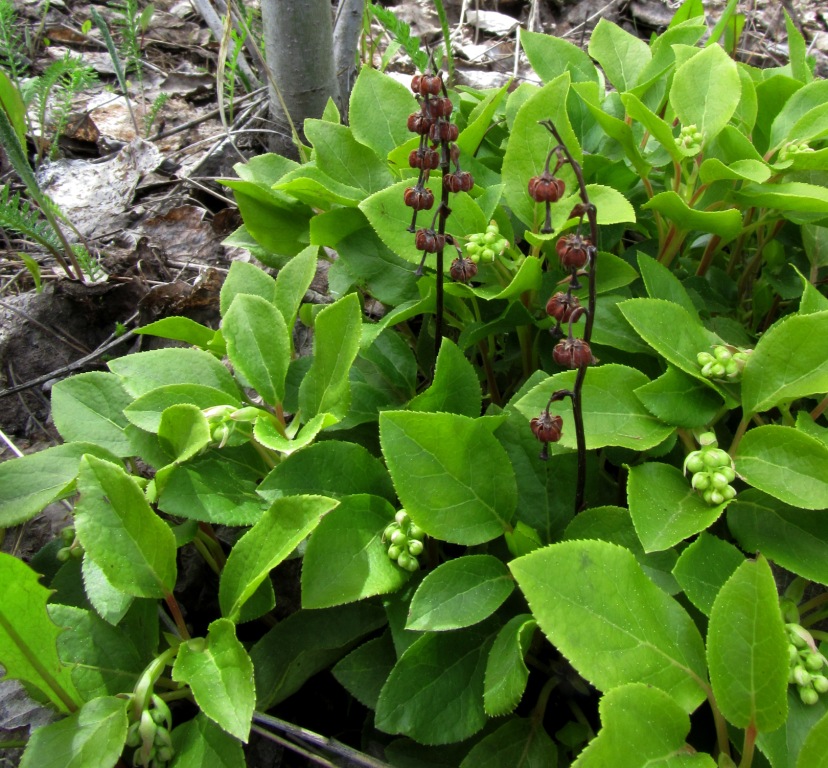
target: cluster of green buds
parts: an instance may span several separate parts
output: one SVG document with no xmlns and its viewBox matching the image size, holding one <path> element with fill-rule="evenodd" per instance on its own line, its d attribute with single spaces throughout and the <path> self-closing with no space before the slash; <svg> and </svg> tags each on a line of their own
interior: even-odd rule
<svg viewBox="0 0 828 768">
<path fill-rule="evenodd" d="M 470 259 L 476 264 L 480 262 L 492 264 L 497 256 L 502 256 L 509 246 L 509 242 L 501 235 L 496 221 L 491 220 L 484 233 L 476 233 L 469 236 L 466 251 Z"/>
<path fill-rule="evenodd" d="M 395 521 L 386 527 L 381 540 L 388 545 L 388 555 L 390 559 L 396 561 L 399 566 L 405 570 L 411 572 L 417 571 L 420 567 L 418 558 L 424 551 L 423 540 L 426 534 L 420 527 L 413 523 L 405 510 L 401 509 L 395 514 Z"/>
<path fill-rule="evenodd" d="M 782 162 L 791 159 L 795 155 L 805 153 L 813 152 L 814 150 L 806 141 L 792 141 L 787 143 L 779 150 L 778 161 Z"/>
<path fill-rule="evenodd" d="M 254 406 L 248 406 L 240 408 L 230 405 L 218 405 L 203 410 L 204 415 L 207 419 L 211 434 L 211 445 L 219 448 L 241 445 L 249 441 L 252 434 L 252 427 L 253 423 L 262 411 Z"/>
<path fill-rule="evenodd" d="M 57 552 L 56 556 L 59 562 L 66 563 L 70 558 L 81 559 L 85 551 L 77 538 L 74 527 L 70 525 L 62 529 L 60 533 L 60 538 L 63 545 Z"/>
<path fill-rule="evenodd" d="M 789 674 L 789 684 L 796 685 L 801 701 L 809 706 L 817 703 L 820 694 L 828 693 L 828 678 L 822 672 L 828 661 L 819 651 L 811 634 L 799 624 L 790 622 L 785 625 L 788 642 L 788 650 L 790 663 Z"/>
<path fill-rule="evenodd" d="M 698 128 L 695 123 L 681 128 L 677 141 L 678 145 L 686 151 L 696 154 L 701 150 L 704 139 L 703 133 Z"/>
<path fill-rule="evenodd" d="M 736 496 L 736 490 L 730 485 L 736 477 L 732 459 L 727 452 L 717 447 L 717 440 L 713 432 L 705 432 L 699 438 L 700 450 L 691 452 L 686 458 L 684 464 L 684 473 L 692 472 L 691 484 L 693 488 L 699 492 L 706 503 L 712 506 L 716 506 L 732 499 Z"/>
<path fill-rule="evenodd" d="M 697 362 L 701 369 L 702 376 L 709 379 L 727 379 L 736 381 L 740 379 L 744 367 L 752 351 L 751 349 L 743 349 L 729 345 L 714 345 L 711 352 L 701 352 L 697 354 Z"/>
<path fill-rule="evenodd" d="M 175 755 L 170 733 L 172 726 L 171 712 L 165 701 L 154 693 L 151 697 L 149 706 L 141 711 L 140 718 L 131 723 L 128 730 L 126 742 L 127 746 L 135 748 L 132 760 L 134 766 L 141 766 L 145 768 L 162 768 L 170 762 Z"/>
</svg>

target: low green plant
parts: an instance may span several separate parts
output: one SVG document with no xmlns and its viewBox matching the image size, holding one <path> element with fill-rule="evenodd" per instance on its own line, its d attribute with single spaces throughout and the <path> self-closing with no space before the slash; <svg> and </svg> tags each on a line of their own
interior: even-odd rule
<svg viewBox="0 0 828 768">
<path fill-rule="evenodd" d="M 241 742 L 280 724 L 270 713 L 325 668 L 366 711 L 366 728 L 391 765 L 635 767 L 669 765 L 813 768 L 824 763 L 828 725 L 824 678 L 828 467 L 825 258 L 828 217 L 825 81 L 816 81 L 790 24 L 791 63 L 765 71 L 732 61 L 689 1 L 665 33 L 647 44 L 602 19 L 584 52 L 562 39 L 524 32 L 521 43 L 543 84 L 489 90 L 453 89 L 426 65 L 408 88 L 373 68 L 362 68 L 351 95 L 348 127 L 333 110 L 304 124 L 311 159 L 303 165 L 272 154 L 251 159 L 229 180 L 245 223 L 229 242 L 247 247 L 278 276 L 236 261 L 222 288 L 218 331 L 184 318 L 163 318 L 139 330 L 191 345 L 131 355 L 53 386 L 53 418 L 66 444 L 0 465 L 0 526 L 27 521 L 54 499 L 76 495 L 72 529 L 27 564 L 3 555 L 0 570 L 9 597 L 0 603 L 0 663 L 67 717 L 33 733 L 23 767 L 93 749 L 95 766 L 199 763 L 207 750 L 226 766 L 244 766 Z M 204 563 L 215 600 L 198 618 L 177 589 L 178 549 L 191 544 Z M 301 558 L 301 608 L 277 621 L 271 571 L 290 557 Z M 324 248 L 337 251 L 327 270 L 333 304 L 303 303 Z M 297 318 L 313 331 L 313 354 L 297 357 L 293 332 Z M 239 528 L 231 546 L 214 527 Z M 796 576 L 780 598 L 786 571 Z"/>
</svg>

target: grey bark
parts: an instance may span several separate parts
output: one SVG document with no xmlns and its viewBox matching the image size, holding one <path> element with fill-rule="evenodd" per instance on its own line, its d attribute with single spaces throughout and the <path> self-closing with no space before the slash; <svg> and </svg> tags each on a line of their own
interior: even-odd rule
<svg viewBox="0 0 828 768">
<path fill-rule="evenodd" d="M 262 16 L 266 58 L 269 72 L 270 113 L 279 130 L 289 134 L 288 114 L 299 135 L 305 118 L 319 118 L 330 96 L 339 104 L 339 93 L 333 54 L 332 14 L 330 0 L 262 0 Z M 272 146 L 273 150 L 291 154 L 290 147 Z"/>
<path fill-rule="evenodd" d="M 339 91 L 342 102 L 346 104 L 357 73 L 356 60 L 356 54 L 362 30 L 363 17 L 365 6 L 365 0 L 339 0 L 333 34 L 334 58 L 339 87 Z"/>
</svg>

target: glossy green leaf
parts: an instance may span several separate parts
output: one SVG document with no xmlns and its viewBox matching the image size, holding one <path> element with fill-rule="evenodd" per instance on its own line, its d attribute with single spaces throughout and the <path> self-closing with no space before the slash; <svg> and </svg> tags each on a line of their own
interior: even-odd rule
<svg viewBox="0 0 828 768">
<path fill-rule="evenodd" d="M 668 692 L 685 712 L 692 712 L 704 698 L 702 685 L 706 672 L 703 643 L 695 624 L 682 607 L 653 584 L 641 569 L 632 553 L 621 547 L 601 541 L 567 541 L 538 550 L 512 561 L 510 567 L 541 629 L 584 677 L 603 691 L 631 682 L 643 682 Z"/>
<path fill-rule="evenodd" d="M 448 744 L 468 738 L 484 727 L 487 718 L 483 708 L 484 669 L 488 651 L 492 640 L 491 631 L 484 625 L 446 633 L 427 633 L 418 639 L 402 654 L 383 687 L 377 704 L 375 724 L 378 729 L 391 734 L 404 734 L 423 744 Z"/>
<path fill-rule="evenodd" d="M 174 536 L 168 525 L 159 518 L 148 504 L 141 489 L 132 477 L 120 467 L 87 454 L 81 462 L 78 479 L 79 499 L 75 507 L 75 524 L 78 537 L 88 556 L 100 566 L 109 582 L 119 590 L 138 597 L 161 598 L 172 592 L 176 579 L 176 548 Z"/>
<path fill-rule="evenodd" d="M 358 141 L 374 150 L 382 159 L 395 148 L 409 139 L 411 135 L 407 129 L 405 117 L 419 108 L 410 89 L 389 75 L 371 67 L 362 67 L 351 91 L 349 115 L 351 130 Z"/>
<path fill-rule="evenodd" d="M 491 130 L 493 118 L 507 93 L 508 84 L 504 84 L 500 89 L 490 91 L 486 94 L 482 101 L 477 104 L 469 115 L 467 124 L 460 132 L 456 144 L 462 154 L 468 157 L 473 157 L 487 134 Z M 494 185 L 487 188 L 483 195 L 490 195 L 499 197 L 502 191 L 502 185 Z M 479 198 L 478 203 L 486 210 L 485 206 Z"/>
<path fill-rule="evenodd" d="M 704 614 L 709 616 L 716 596 L 724 584 L 741 564 L 745 558 L 735 546 L 706 532 L 702 532 L 699 537 L 682 552 L 674 568 L 673 573 L 690 601 Z"/>
<path fill-rule="evenodd" d="M 337 423 L 337 419 L 330 414 L 319 414 L 310 420 L 307 424 L 303 425 L 293 439 L 286 437 L 268 416 L 260 416 L 256 421 L 254 427 L 254 436 L 257 441 L 266 447 L 277 451 L 286 456 L 310 444 L 320 432 L 327 427 Z"/>
<path fill-rule="evenodd" d="M 233 167 L 239 178 L 248 181 L 254 181 L 264 184 L 271 185 L 275 183 L 287 173 L 300 166 L 297 162 L 281 155 L 274 153 L 265 153 L 252 157 L 244 163 L 236 163 Z"/>
<path fill-rule="evenodd" d="M 282 701 L 301 688 L 306 681 L 321 670 L 326 669 L 348 653 L 360 639 L 382 627 L 386 622 L 385 612 L 380 608 L 365 601 L 333 608 L 314 610 L 299 610 L 277 624 L 250 650 L 255 669 L 258 709 L 265 710 Z"/>
<path fill-rule="evenodd" d="M 274 303 L 282 315 L 288 334 L 288 339 L 292 342 L 292 332 L 300 306 L 311 283 L 316 273 L 318 246 L 309 246 L 291 259 L 279 272 L 276 279 Z"/>
<path fill-rule="evenodd" d="M 828 392 L 828 356 L 825 352 L 824 340 L 828 337 L 828 310 L 805 315 L 790 315 L 777 322 L 761 336 L 743 371 L 742 390 L 743 405 L 747 413 L 765 411 L 780 403 L 801 397 Z"/>
<path fill-rule="evenodd" d="M 715 522 L 727 506 L 726 502 L 716 506 L 709 506 L 691 486 L 688 478 L 679 470 L 671 465 L 655 462 L 647 462 L 629 468 L 627 493 L 630 511 L 637 533 L 646 552 L 664 550 L 705 529 Z"/>
<path fill-rule="evenodd" d="M 661 422 L 647 410 L 636 396 L 634 390 L 648 383 L 647 377 L 639 371 L 625 366 L 610 364 L 589 369 L 584 382 L 582 399 L 586 447 L 591 449 L 614 445 L 642 451 L 659 444 L 673 431 L 673 427 Z M 537 416 L 545 407 L 550 395 L 558 389 L 571 389 L 574 385 L 575 371 L 568 371 L 554 375 L 536 386 L 514 405 L 528 420 Z M 570 400 L 552 405 L 553 411 L 562 415 L 564 422 L 560 447 L 576 448 L 576 437 Z"/>
<path fill-rule="evenodd" d="M 812 728 L 802 746 L 797 762 L 797 768 L 826 768 L 828 764 L 828 714 L 820 719 Z"/>
<path fill-rule="evenodd" d="M 313 361 L 301 384 L 299 391 L 299 404 L 305 422 L 319 413 L 327 412 L 342 417 L 347 412 L 349 401 L 349 370 L 358 352 L 362 322 L 360 303 L 357 294 L 350 294 L 321 310 L 315 319 L 314 328 Z"/>
<path fill-rule="evenodd" d="M 82 456 L 88 454 L 115 459 L 108 452 L 90 443 L 67 443 L 0 463 L 0 527 L 11 527 L 33 517 L 54 500 L 72 492 Z"/>
<path fill-rule="evenodd" d="M 4 71 L 0 71 L 0 107 L 5 113 L 21 147 L 26 147 L 26 107 L 18 90 Z"/>
<path fill-rule="evenodd" d="M 247 765 L 241 743 L 223 730 L 200 712 L 196 717 L 175 728 L 172 732 L 173 747 L 176 753 L 171 768 L 243 768 Z"/>
<path fill-rule="evenodd" d="M 557 748 L 540 723 L 531 718 L 513 718 L 504 723 L 494 731 L 483 737 L 472 749 L 460 765 L 460 768 L 548 768 L 557 764 Z"/>
<path fill-rule="evenodd" d="M 385 411 L 380 417 L 380 438 L 383 454 L 400 500 L 416 524 L 436 538 L 454 543 L 470 545 L 483 543 L 497 537 L 507 530 L 516 505 L 517 495 L 514 475 L 505 451 L 482 421 L 454 414 Z"/>
<path fill-rule="evenodd" d="M 797 87 L 796 91 L 785 100 L 784 105 L 774 119 L 771 127 L 770 148 L 775 148 L 787 141 L 793 132 L 796 124 L 807 114 L 818 108 L 824 106 L 828 97 L 828 83 L 824 80 L 817 80 L 802 87 Z"/>
<path fill-rule="evenodd" d="M 589 55 L 599 63 L 608 79 L 618 92 L 629 91 L 638 81 L 639 75 L 651 60 L 651 52 L 649 46 L 640 38 L 626 31 L 602 16 L 592 32 L 588 46 Z"/>
<path fill-rule="evenodd" d="M 603 768 L 611 765 L 616 768 L 715 768 L 716 764 L 708 754 L 689 753 L 685 745 L 690 728 L 690 720 L 686 712 L 671 698 L 661 690 L 641 683 L 634 683 L 614 688 L 603 697 L 599 705 L 602 726 L 596 738 L 591 741 L 573 764 L 573 768 Z"/>
<path fill-rule="evenodd" d="M 564 71 L 568 71 L 572 82 L 600 82 L 597 70 L 587 54 L 581 48 L 562 38 L 528 31 L 521 27 L 519 32 L 521 44 L 536 74 L 546 83 L 560 76 Z"/>
<path fill-rule="evenodd" d="M 158 436 L 163 445 L 178 462 L 184 462 L 197 454 L 211 442 L 210 426 L 202 410 L 195 405 L 183 403 L 170 406 L 163 411 L 158 430 Z"/>
<path fill-rule="evenodd" d="M 113 768 L 118 762 L 126 740 L 128 724 L 126 709 L 128 703 L 125 699 L 110 696 L 94 699 L 84 704 L 82 708 L 68 717 L 33 731 L 20 764 L 21 768 Z"/>
<path fill-rule="evenodd" d="M 520 614 L 511 618 L 499 632 L 490 650 L 487 662 L 484 683 L 484 707 L 487 714 L 493 717 L 513 713 L 523 696 L 530 673 L 524 661 L 538 624 L 529 614 Z"/>
<path fill-rule="evenodd" d="M 3 598 L 0 602 L 0 656 L 6 677 L 24 681 L 41 691 L 60 712 L 69 713 L 81 702 L 71 677 L 70 667 L 61 664 L 57 651 L 57 640 L 61 632 L 47 614 L 46 605 L 51 592 L 39 583 L 39 576 L 21 560 L 6 553 L 0 553 L 0 582 L 5 585 Z"/>
<path fill-rule="evenodd" d="M 445 562 L 428 574 L 418 587 L 411 602 L 406 629 L 418 631 L 437 631 L 457 629 L 475 624 L 490 616 L 510 595 L 515 585 L 506 565 L 495 556 L 482 554 L 464 556 Z"/>
<path fill-rule="evenodd" d="M 253 670 L 253 664 L 244 647 L 236 637 L 235 626 L 230 620 L 222 618 L 214 621 L 209 626 L 206 639 L 199 638 L 180 644 L 171 675 L 174 681 L 189 685 L 196 702 L 203 713 L 230 734 L 246 742 L 249 734 L 252 716 L 256 701 Z"/>
<path fill-rule="evenodd" d="M 702 162 L 700 169 L 700 179 L 705 185 L 721 180 L 727 180 L 750 181 L 760 183 L 767 181 L 771 175 L 771 170 L 769 166 L 762 162 L 750 159 L 738 160 L 726 165 L 717 158 L 710 158 Z"/>
<path fill-rule="evenodd" d="M 668 365 L 667 371 L 657 379 L 634 389 L 635 393 L 646 409 L 663 422 L 686 428 L 695 429 L 703 427 L 709 424 L 722 406 L 722 398 L 712 389 L 675 367 Z"/>
<path fill-rule="evenodd" d="M 242 406 L 238 394 L 233 395 L 216 388 L 193 383 L 167 385 L 149 391 L 131 402 L 131 404 L 123 411 L 129 422 L 146 431 L 157 433 L 159 429 L 162 415 L 165 410 L 172 406 L 185 403 L 194 405 L 202 410 L 221 405 L 231 405 L 237 408 Z"/>
<path fill-rule="evenodd" d="M 216 331 L 187 317 L 171 316 L 148 324 L 139 328 L 134 332 L 140 335 L 150 335 L 184 342 L 203 349 L 207 349 L 215 337 Z"/>
<path fill-rule="evenodd" d="M 828 585 L 828 565 L 825 554 L 828 543 L 828 522 L 824 510 L 810 510 L 792 507 L 754 489 L 749 489 L 739 494 L 729 508 L 727 515 L 728 525 L 739 545 L 747 552 L 760 551 L 775 563 L 807 579 Z"/>
<path fill-rule="evenodd" d="M 82 574 L 84 591 L 90 603 L 99 616 L 112 625 L 117 625 L 127 612 L 134 601 L 134 597 L 112 586 L 99 566 L 90 558 L 84 557 L 82 563 Z"/>
<path fill-rule="evenodd" d="M 741 564 L 719 592 L 712 607 L 708 629 L 707 652 L 711 682 L 718 706 L 729 722 L 741 728 L 754 727 L 760 732 L 773 731 L 784 723 L 787 714 L 788 656 L 786 635 L 778 604 L 778 597 L 773 575 L 766 560 L 760 556 L 757 560 L 748 560 Z"/>
<path fill-rule="evenodd" d="M 303 539 L 317 526 L 324 515 L 336 506 L 336 501 L 324 496 L 292 496 L 276 500 L 259 520 L 233 547 L 221 576 L 219 592 L 219 600 L 223 615 L 233 621 L 238 620 L 242 606 L 250 598 L 272 569 L 288 556 Z"/>
<path fill-rule="evenodd" d="M 675 73 L 669 96 L 670 103 L 683 127 L 694 125 L 704 136 L 705 142 L 715 137 L 732 117 L 739 103 L 741 92 L 741 82 L 735 61 L 718 45 L 710 45 L 679 66 Z"/>
<path fill-rule="evenodd" d="M 675 162 L 682 163 L 686 153 L 677 145 L 671 126 L 639 100 L 633 93 L 623 93 L 620 97 L 628 116 L 632 119 L 642 124 L 651 135 L 668 153 Z"/>
<path fill-rule="evenodd" d="M 454 343 L 447 339 L 441 344 L 436 363 L 434 377 L 430 386 L 408 403 L 408 408 L 416 411 L 457 413 L 474 418 L 481 415 L 482 394 L 476 371 L 469 361 Z"/>
<path fill-rule="evenodd" d="M 409 574 L 388 558 L 388 543 L 382 541 L 384 530 L 394 517 L 395 510 L 388 501 L 377 496 L 357 495 L 345 497 L 336 509 L 326 515 L 314 532 L 305 550 L 302 573 L 302 608 L 326 608 L 376 595 L 396 591 L 407 581 Z"/>
<path fill-rule="evenodd" d="M 168 348 L 132 354 L 110 361 L 108 365 L 111 371 L 121 377 L 124 389 L 135 398 L 162 386 L 178 384 L 197 384 L 218 389 L 238 399 L 239 390 L 227 368 L 214 356 L 202 350 L 194 349 Z"/>
<path fill-rule="evenodd" d="M 707 232 L 717 235 L 725 242 L 732 240 L 742 231 L 742 215 L 739 209 L 733 208 L 723 210 L 709 211 L 699 210 L 691 207 L 676 193 L 672 191 L 664 191 L 655 195 L 648 201 L 641 206 L 646 210 L 653 210 L 663 215 L 674 223 L 679 230 L 684 232 L 695 231 Z"/>
<path fill-rule="evenodd" d="M 369 640 L 344 657 L 332 668 L 331 672 L 339 683 L 364 706 L 375 709 L 383 685 L 397 661 L 397 657 L 390 633 L 386 632 L 380 637 Z"/>
<path fill-rule="evenodd" d="M 746 206 L 765 207 L 785 212 L 792 221 L 798 221 L 801 215 L 815 213 L 823 216 L 828 215 L 828 190 L 823 186 L 816 184 L 794 181 L 781 183 L 753 184 L 747 185 L 732 195 L 736 201 Z"/>
<path fill-rule="evenodd" d="M 275 280 L 261 269 L 250 263 L 239 261 L 233 261 L 221 289 L 220 296 L 220 310 L 223 317 L 228 311 L 233 301 L 238 295 L 243 294 L 258 296 L 271 303 L 275 302 L 276 286 Z"/>
<path fill-rule="evenodd" d="M 122 410 L 133 401 L 120 384 L 119 379 L 112 374 L 101 372 L 89 372 L 76 375 L 57 382 L 52 389 L 51 398 L 53 421 L 65 442 L 85 441 L 99 445 L 119 457 L 131 455 L 131 447 L 123 431 L 127 422 Z"/>
<path fill-rule="evenodd" d="M 825 509 L 828 505 L 828 447 L 820 441 L 794 428 L 776 425 L 765 425 L 748 431 L 739 444 L 735 460 L 737 473 L 751 485 L 788 504 L 806 509 Z"/>
<path fill-rule="evenodd" d="M 637 255 L 638 266 L 650 298 L 667 300 L 682 306 L 694 319 L 698 319 L 698 312 L 681 281 L 676 277 L 672 271 L 655 259 L 639 251 Z"/>
<path fill-rule="evenodd" d="M 331 209 L 335 206 L 343 206 L 354 207 L 365 197 L 365 191 L 359 188 L 342 183 L 312 164 L 306 164 L 285 175 L 272 189 L 282 192 L 307 204 L 319 210 Z"/>
</svg>

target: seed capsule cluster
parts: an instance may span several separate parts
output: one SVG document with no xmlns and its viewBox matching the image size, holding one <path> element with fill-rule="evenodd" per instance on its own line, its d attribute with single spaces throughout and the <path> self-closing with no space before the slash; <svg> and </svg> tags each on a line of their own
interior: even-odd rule
<svg viewBox="0 0 828 768">
<path fill-rule="evenodd" d="M 699 352 L 696 359 L 701 369 L 701 374 L 707 379 L 721 379 L 737 381 L 741 378 L 742 371 L 752 351 L 726 345 L 715 345 L 712 352 Z"/>
<path fill-rule="evenodd" d="M 510 244 L 501 234 L 495 221 L 491 220 L 485 232 L 470 235 L 466 249 L 469 258 L 476 264 L 480 262 L 492 264 L 497 256 L 502 255 Z"/>
<path fill-rule="evenodd" d="M 382 541 L 388 544 L 388 557 L 405 570 L 411 572 L 417 571 L 420 567 L 418 557 L 424 552 L 424 544 L 425 532 L 411 521 L 410 517 L 405 510 L 400 509 L 396 514 L 394 522 L 389 524 L 383 532 Z"/>
<path fill-rule="evenodd" d="M 717 447 L 717 441 L 715 436 L 711 431 L 700 436 L 701 449 L 690 453 L 686 458 L 684 464 L 684 473 L 692 472 L 691 484 L 693 488 L 699 492 L 706 503 L 711 506 L 716 506 L 732 499 L 736 496 L 736 490 L 730 485 L 736 477 L 732 459 L 727 452 Z"/>
<path fill-rule="evenodd" d="M 817 703 L 820 694 L 828 693 L 828 678 L 822 672 L 828 661 L 817 649 L 815 641 L 809 632 L 797 623 L 786 623 L 786 630 L 790 665 L 788 682 L 792 685 L 796 685 L 801 701 L 809 706 Z"/>
</svg>

